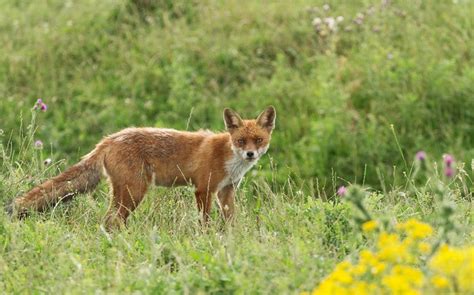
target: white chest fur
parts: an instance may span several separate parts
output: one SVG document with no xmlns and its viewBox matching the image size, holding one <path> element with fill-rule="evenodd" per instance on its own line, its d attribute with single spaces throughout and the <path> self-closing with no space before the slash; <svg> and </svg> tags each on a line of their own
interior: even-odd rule
<svg viewBox="0 0 474 295">
<path fill-rule="evenodd" d="M 227 160 L 225 164 L 226 175 L 224 179 L 220 182 L 218 186 L 218 190 L 220 190 L 224 187 L 231 184 L 237 187 L 240 183 L 240 182 L 244 175 L 248 170 L 254 166 L 257 161 L 256 160 L 251 162 L 247 161 L 243 159 L 238 155 L 234 154 L 231 159 Z"/>
</svg>

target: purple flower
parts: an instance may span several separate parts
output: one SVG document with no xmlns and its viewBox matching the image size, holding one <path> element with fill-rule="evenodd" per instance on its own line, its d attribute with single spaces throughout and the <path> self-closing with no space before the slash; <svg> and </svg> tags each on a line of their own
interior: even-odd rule
<svg viewBox="0 0 474 295">
<path fill-rule="evenodd" d="M 454 168 L 450 167 L 446 167 L 444 173 L 445 171 L 445 176 L 447 176 L 449 178 L 453 177 L 455 173 L 455 172 Z"/>
<path fill-rule="evenodd" d="M 454 162 L 454 157 L 452 155 L 448 154 L 444 154 L 443 157 L 444 162 L 446 167 L 452 167 L 452 166 Z"/>
<path fill-rule="evenodd" d="M 337 191 L 337 194 L 342 197 L 347 193 L 347 188 L 344 186 L 340 186 Z"/>
<path fill-rule="evenodd" d="M 43 148 L 43 144 L 41 140 L 36 140 L 34 143 L 34 147 L 37 149 L 41 149 Z"/>
<path fill-rule="evenodd" d="M 44 112 L 48 111 L 47 110 L 47 105 L 43 102 L 41 98 L 39 98 L 36 102 L 33 109 L 35 110 L 39 109 Z"/>
<path fill-rule="evenodd" d="M 417 160 L 422 162 L 426 160 L 426 156 L 427 158 L 426 152 L 421 150 L 422 151 L 418 151 L 415 156 L 415 157 Z"/>
</svg>

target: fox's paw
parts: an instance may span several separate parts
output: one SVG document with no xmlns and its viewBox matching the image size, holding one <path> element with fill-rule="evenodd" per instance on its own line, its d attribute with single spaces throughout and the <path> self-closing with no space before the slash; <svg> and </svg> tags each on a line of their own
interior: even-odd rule
<svg viewBox="0 0 474 295">
<path fill-rule="evenodd" d="M 15 203 L 15 199 L 12 200 L 12 201 L 4 206 L 4 209 L 7 215 L 12 218 L 16 218 L 21 219 L 25 218 L 28 214 L 26 209 L 18 209 Z"/>
</svg>

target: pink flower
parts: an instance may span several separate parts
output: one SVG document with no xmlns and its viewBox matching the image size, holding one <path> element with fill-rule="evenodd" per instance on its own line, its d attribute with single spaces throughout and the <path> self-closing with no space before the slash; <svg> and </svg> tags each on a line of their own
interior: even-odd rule
<svg viewBox="0 0 474 295">
<path fill-rule="evenodd" d="M 455 175 L 455 171 L 454 168 L 450 167 L 446 167 L 444 173 L 445 171 L 445 176 L 447 176 L 449 178 L 453 177 Z"/>
<path fill-rule="evenodd" d="M 454 162 L 454 157 L 452 155 L 448 154 L 444 154 L 443 157 L 444 162 L 446 167 L 452 167 L 452 165 Z"/>
<path fill-rule="evenodd" d="M 43 144 L 41 140 L 36 140 L 34 143 L 34 147 L 37 149 L 41 149 L 43 148 Z"/>
<path fill-rule="evenodd" d="M 35 110 L 39 109 L 44 112 L 46 112 L 48 107 L 47 106 L 42 100 L 40 97 L 36 102 L 33 109 Z"/>
<path fill-rule="evenodd" d="M 337 191 L 337 194 L 342 197 L 347 193 L 347 188 L 344 186 L 340 186 Z"/>
<path fill-rule="evenodd" d="M 425 161 L 427 156 L 425 151 L 418 151 L 415 156 L 415 158 L 419 161 Z"/>
</svg>

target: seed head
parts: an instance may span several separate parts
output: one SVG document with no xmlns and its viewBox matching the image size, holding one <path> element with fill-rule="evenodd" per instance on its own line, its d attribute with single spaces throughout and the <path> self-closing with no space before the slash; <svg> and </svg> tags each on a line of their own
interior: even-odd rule
<svg viewBox="0 0 474 295">
<path fill-rule="evenodd" d="M 43 148 L 43 144 L 41 140 L 36 140 L 34 143 L 34 147 L 37 149 L 41 149 Z"/>
</svg>

